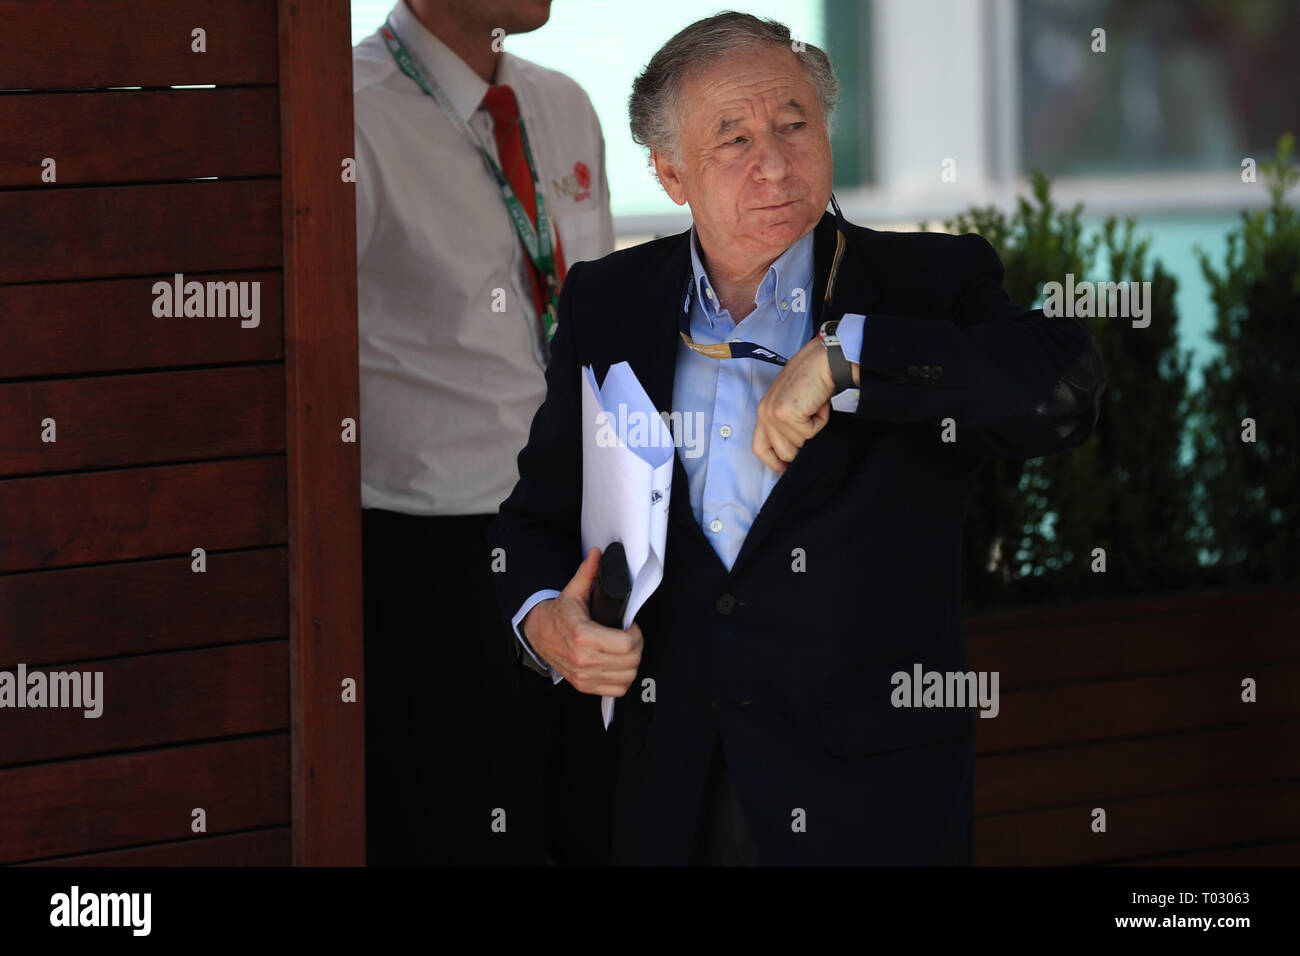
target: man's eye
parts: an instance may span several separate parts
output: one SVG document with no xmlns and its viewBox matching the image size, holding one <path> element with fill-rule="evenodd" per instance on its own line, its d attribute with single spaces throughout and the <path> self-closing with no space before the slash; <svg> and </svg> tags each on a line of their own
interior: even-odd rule
<svg viewBox="0 0 1300 956">
<path fill-rule="evenodd" d="M 800 121 L 789 125 L 788 129 L 802 129 L 808 124 L 804 121 Z"/>
<path fill-rule="evenodd" d="M 722 145 L 731 145 L 738 144 L 744 141 L 744 136 L 738 136 L 728 141 Z"/>
</svg>

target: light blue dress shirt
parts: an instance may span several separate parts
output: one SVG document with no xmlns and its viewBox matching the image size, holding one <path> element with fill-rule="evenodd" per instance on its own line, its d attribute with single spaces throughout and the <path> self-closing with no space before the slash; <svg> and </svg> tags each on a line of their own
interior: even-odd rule
<svg viewBox="0 0 1300 956">
<path fill-rule="evenodd" d="M 716 359 L 697 353 L 679 340 L 671 410 L 693 418 L 677 438 L 677 452 L 687 476 L 691 510 L 727 570 L 732 568 L 756 516 L 780 476 L 751 451 L 757 405 L 782 368 L 754 359 Z M 698 345 L 745 340 L 790 358 L 812 338 L 812 306 L 814 275 L 813 234 L 804 235 L 771 264 L 754 297 L 755 308 L 738 323 L 720 304 L 698 254 L 695 228 L 691 228 L 690 247 L 695 286 L 689 334 Z M 845 315 L 837 331 L 846 357 L 853 363 L 860 357 L 864 316 Z M 523 641 L 518 625 L 536 603 L 559 595 L 549 589 L 532 594 L 511 620 L 517 636 Z M 551 669 L 554 682 L 562 679 Z"/>
<path fill-rule="evenodd" d="M 716 359 L 697 353 L 679 341 L 672 409 L 692 418 L 697 441 L 692 449 L 679 442 L 677 452 L 687 475 L 691 507 L 697 521 L 724 565 L 731 569 L 757 513 L 780 476 L 751 451 L 757 405 L 782 368 L 754 359 Z M 695 231 L 691 233 L 691 258 L 696 292 L 690 318 L 690 337 L 700 345 L 746 340 L 790 359 L 812 336 L 813 234 L 804 235 L 772 263 L 754 295 L 754 309 L 738 323 L 727 310 L 722 310 L 700 258 Z"/>
</svg>

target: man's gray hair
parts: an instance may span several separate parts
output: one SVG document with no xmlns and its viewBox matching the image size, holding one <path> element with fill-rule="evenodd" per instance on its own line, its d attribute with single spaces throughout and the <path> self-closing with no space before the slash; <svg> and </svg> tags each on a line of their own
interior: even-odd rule
<svg viewBox="0 0 1300 956">
<path fill-rule="evenodd" d="M 638 144 L 663 154 L 676 166 L 680 161 L 679 99 L 684 81 L 691 71 L 715 63 L 726 55 L 755 46 L 780 46 L 793 52 L 817 95 L 828 131 L 838 96 L 838 82 L 829 58 L 823 50 L 811 44 L 793 40 L 789 28 L 780 22 L 733 11 L 726 11 L 696 22 L 679 31 L 657 52 L 634 82 L 629 102 L 629 119 L 632 137 Z"/>
</svg>

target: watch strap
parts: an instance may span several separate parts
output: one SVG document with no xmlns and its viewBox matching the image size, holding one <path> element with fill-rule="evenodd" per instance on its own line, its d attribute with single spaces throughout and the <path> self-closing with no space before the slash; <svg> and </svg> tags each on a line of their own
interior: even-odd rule
<svg viewBox="0 0 1300 956">
<path fill-rule="evenodd" d="M 839 320 L 830 320 L 821 325 L 819 336 L 826 350 L 836 394 L 845 390 L 857 387 L 853 380 L 851 364 L 846 357 L 836 333 L 839 324 Z"/>
</svg>

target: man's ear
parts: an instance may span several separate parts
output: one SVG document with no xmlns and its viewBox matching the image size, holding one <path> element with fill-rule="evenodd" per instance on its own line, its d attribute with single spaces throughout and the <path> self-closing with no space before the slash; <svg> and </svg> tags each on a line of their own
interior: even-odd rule
<svg viewBox="0 0 1300 956">
<path fill-rule="evenodd" d="M 665 156 L 652 148 L 651 158 L 658 177 L 669 197 L 675 204 L 682 205 L 686 204 L 686 196 L 678 168 L 670 164 Z"/>
</svg>

